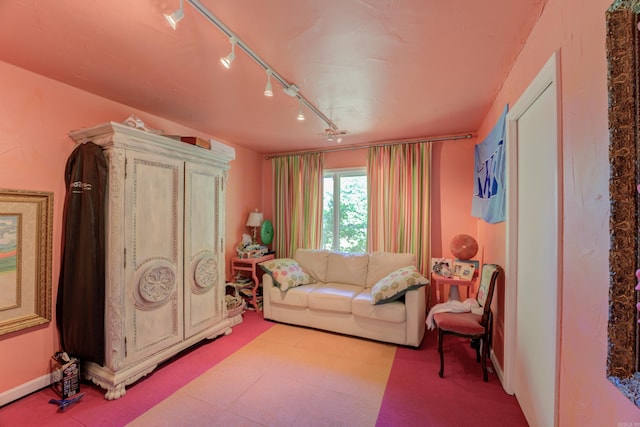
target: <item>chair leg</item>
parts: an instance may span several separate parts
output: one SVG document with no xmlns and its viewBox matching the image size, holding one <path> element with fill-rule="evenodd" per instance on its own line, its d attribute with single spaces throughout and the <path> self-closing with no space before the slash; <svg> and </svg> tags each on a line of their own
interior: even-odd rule
<svg viewBox="0 0 640 427">
<path fill-rule="evenodd" d="M 484 382 L 488 382 L 488 370 L 487 365 L 488 345 L 488 339 L 486 336 L 481 339 L 482 352 L 481 361 L 483 373 L 483 378 Z"/>
<path fill-rule="evenodd" d="M 444 366 L 443 345 L 443 340 L 444 334 L 442 330 L 443 329 L 438 329 L 438 350 L 440 357 L 440 368 L 439 375 L 442 379 L 444 376 Z"/>
<path fill-rule="evenodd" d="M 471 342 L 471 347 L 475 349 L 476 353 L 476 360 L 478 363 L 481 362 L 481 356 L 480 352 L 482 345 L 482 341 L 481 339 L 474 338 Z"/>
</svg>

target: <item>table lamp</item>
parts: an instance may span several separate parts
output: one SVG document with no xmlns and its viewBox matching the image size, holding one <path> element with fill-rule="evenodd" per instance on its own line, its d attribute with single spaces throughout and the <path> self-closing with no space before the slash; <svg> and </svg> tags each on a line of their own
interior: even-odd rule
<svg viewBox="0 0 640 427">
<path fill-rule="evenodd" d="M 263 219 L 263 214 L 257 210 L 250 212 L 246 225 L 248 227 L 253 227 L 252 242 L 253 244 L 257 244 L 256 235 L 256 228 L 261 226 Z"/>
</svg>

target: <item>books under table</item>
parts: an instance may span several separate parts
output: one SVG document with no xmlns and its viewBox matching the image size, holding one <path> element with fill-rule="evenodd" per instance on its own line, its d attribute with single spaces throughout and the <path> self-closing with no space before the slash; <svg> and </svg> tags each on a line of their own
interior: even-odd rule
<svg viewBox="0 0 640 427">
<path fill-rule="evenodd" d="M 253 281 L 251 277 L 245 275 L 239 274 L 237 274 L 234 278 L 234 283 L 238 285 L 242 285 L 253 284 Z"/>
<path fill-rule="evenodd" d="M 254 310 L 253 301 L 254 294 L 253 285 L 253 281 L 252 283 L 241 285 L 243 284 L 236 284 L 236 288 L 239 296 L 243 298 L 247 303 L 247 309 Z M 259 287 L 255 290 L 256 302 L 260 310 L 262 309 L 262 303 L 263 297 L 262 293 L 262 289 L 263 288 Z"/>
</svg>

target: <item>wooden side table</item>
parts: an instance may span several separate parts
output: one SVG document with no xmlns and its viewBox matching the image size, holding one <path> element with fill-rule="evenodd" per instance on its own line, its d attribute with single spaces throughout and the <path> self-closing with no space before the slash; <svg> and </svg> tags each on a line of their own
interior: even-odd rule
<svg viewBox="0 0 640 427">
<path fill-rule="evenodd" d="M 460 300 L 460 296 L 458 288 L 460 286 L 466 287 L 466 294 L 469 299 L 471 291 L 475 283 L 475 279 L 469 280 L 464 280 L 457 278 L 450 278 L 439 275 L 435 273 L 432 273 L 432 281 L 436 286 L 437 294 L 436 298 L 438 302 L 444 302 L 444 296 L 443 298 L 444 288 L 444 284 L 450 285 L 449 298 L 456 300 Z"/>
<path fill-rule="evenodd" d="M 250 272 L 254 283 L 252 291 L 252 298 L 250 302 L 253 306 L 256 312 L 259 311 L 257 296 L 257 291 L 260 284 L 260 280 L 257 274 L 257 264 L 269 260 L 274 259 L 275 255 L 273 254 L 269 254 L 258 258 L 243 258 L 233 257 L 231 260 L 231 273 L 234 277 L 238 272 L 243 271 Z"/>
</svg>

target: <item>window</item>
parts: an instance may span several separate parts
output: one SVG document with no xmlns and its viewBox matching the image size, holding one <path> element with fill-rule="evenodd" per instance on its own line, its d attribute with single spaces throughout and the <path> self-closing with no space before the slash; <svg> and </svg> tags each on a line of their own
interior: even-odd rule
<svg viewBox="0 0 640 427">
<path fill-rule="evenodd" d="M 322 248 L 330 250 L 353 253 L 361 253 L 366 252 L 368 211 L 367 202 L 367 179 L 365 169 L 325 171 L 324 178 L 323 209 Z"/>
</svg>

